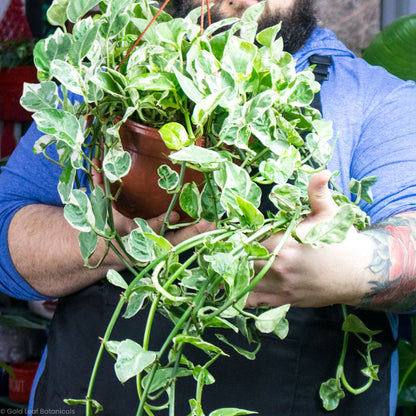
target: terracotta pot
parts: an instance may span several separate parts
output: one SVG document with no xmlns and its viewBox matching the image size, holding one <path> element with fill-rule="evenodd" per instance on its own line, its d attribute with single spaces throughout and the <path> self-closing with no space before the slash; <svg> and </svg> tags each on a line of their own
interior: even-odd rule
<svg viewBox="0 0 416 416">
<path fill-rule="evenodd" d="M 173 195 L 168 193 L 158 185 L 159 176 L 157 170 L 160 165 L 166 164 L 179 173 L 181 165 L 173 164 L 167 157 L 172 151 L 166 147 L 157 129 L 145 126 L 129 120 L 120 128 L 120 135 L 123 147 L 131 155 L 132 165 L 129 174 L 123 178 L 122 183 L 113 183 L 110 190 L 114 196 L 121 185 L 121 190 L 114 207 L 123 214 L 131 218 L 137 217 L 148 219 L 162 214 L 168 210 Z M 204 181 L 203 174 L 188 168 L 185 174 L 184 183 L 193 181 L 198 185 Z M 180 208 L 178 202 L 175 206 L 175 211 L 181 214 L 181 221 L 189 219 Z M 199 140 L 196 144 L 203 145 L 203 140 Z"/>
<path fill-rule="evenodd" d="M 10 69 L 4 68 L 0 70 L 0 121 L 21 122 L 31 120 L 31 113 L 27 112 L 20 104 L 20 99 L 23 92 L 23 82 L 34 83 L 38 83 L 36 66 L 20 66 Z"/>
<path fill-rule="evenodd" d="M 14 374 L 14 378 L 9 377 L 9 399 L 15 402 L 20 403 L 27 404 L 29 401 L 31 389 L 36 373 L 39 363 L 37 362 L 28 361 L 11 364 Z"/>
</svg>

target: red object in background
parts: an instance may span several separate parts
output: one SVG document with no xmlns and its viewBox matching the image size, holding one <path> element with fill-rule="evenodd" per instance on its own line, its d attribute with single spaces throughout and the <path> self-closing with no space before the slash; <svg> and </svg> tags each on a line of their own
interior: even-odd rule
<svg viewBox="0 0 416 416">
<path fill-rule="evenodd" d="M 3 125 L 1 132 L 0 145 L 0 158 L 9 156 L 13 151 L 16 146 L 17 142 L 14 132 L 15 123 L 30 120 L 30 115 L 21 107 L 19 102 L 22 91 L 23 82 L 37 82 L 34 67 L 18 67 L 11 70 L 5 69 L 0 69 L 0 121 Z M 0 22 L 0 42 L 27 38 L 31 38 L 32 34 L 25 13 L 24 4 L 22 0 L 10 0 L 7 8 Z"/>
<path fill-rule="evenodd" d="M 36 72 L 36 66 L 22 66 L 9 69 L 5 68 L 0 70 L 0 120 L 3 124 L 2 134 L 0 140 L 0 159 L 10 155 L 16 146 L 17 142 L 14 133 L 14 124 L 31 120 L 31 113 L 27 112 L 20 104 L 20 98 L 22 94 L 24 82 L 34 83 L 38 82 Z"/>
<path fill-rule="evenodd" d="M 32 37 L 32 34 L 25 14 L 23 0 L 10 0 L 9 5 L 0 23 L 0 41 L 5 41 L 15 39 L 29 38 Z"/>
<path fill-rule="evenodd" d="M 33 382 L 39 363 L 37 362 L 28 361 L 26 362 L 21 362 L 15 363 L 11 365 L 14 373 L 14 378 L 9 375 L 9 399 L 14 402 L 19 403 L 27 404 L 29 401 L 31 389 Z"/>
</svg>

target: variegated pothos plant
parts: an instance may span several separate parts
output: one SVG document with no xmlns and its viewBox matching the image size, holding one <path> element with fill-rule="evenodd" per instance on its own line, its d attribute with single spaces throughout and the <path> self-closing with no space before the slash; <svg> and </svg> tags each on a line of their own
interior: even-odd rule
<svg viewBox="0 0 416 416">
<path fill-rule="evenodd" d="M 296 227 L 310 211 L 307 189 L 311 175 L 325 167 L 331 155 L 332 123 L 324 120 L 311 103 L 320 86 L 315 80 L 311 68 L 297 73 L 293 57 L 284 50 L 278 24 L 258 33 L 257 22 L 265 3 L 250 7 L 242 17 L 219 21 L 202 30 L 197 22 L 201 10 L 194 10 L 184 18 L 173 18 L 147 0 L 54 0 L 48 12 L 48 21 L 58 27 L 53 34 L 37 43 L 34 53 L 40 84 L 26 84 L 21 102 L 26 109 L 33 112 L 39 130 L 44 133 L 33 149 L 63 167 L 58 186 L 66 218 L 79 232 L 79 244 L 87 267 L 97 267 L 88 261 L 97 248 L 98 237 L 104 238 L 110 251 L 116 241 L 125 253 L 118 253 L 134 276 L 130 284 L 115 270 L 108 270 L 107 279 L 122 290 L 122 296 L 103 339 L 85 397 L 66 401 L 85 404 L 87 415 L 101 406 L 94 398 L 94 381 L 102 352 L 106 350 L 115 357 L 115 372 L 122 383 L 134 377 L 141 403 L 137 413 L 158 414 L 150 398 L 166 392 L 170 415 L 174 414 L 175 379 L 192 375 L 197 382 L 196 396 L 190 399 L 190 415 L 204 415 L 201 398 L 204 385 L 214 382 L 208 366 L 224 354 L 222 346 L 230 343 L 222 336 L 215 345 L 204 340 L 205 328 L 219 327 L 242 333 L 254 347 L 250 352 L 234 346 L 238 353 L 253 358 L 260 345 L 257 332 L 273 333 L 283 339 L 287 335 L 289 323 L 285 317 L 290 305 L 253 311 L 244 309 L 247 296 L 275 260 L 281 246 L 269 253 L 260 243 L 271 233 L 283 232 L 286 238 L 295 234 Z M 217 224 L 216 230 L 199 235 L 174 246 L 161 235 L 156 235 L 144 219 L 136 218 L 137 228 L 124 238 L 118 235 L 112 220 L 112 200 L 108 184 L 122 179 L 130 170 L 130 156 L 121 146 L 119 127 L 128 118 L 158 128 L 167 148 L 174 150 L 169 157 L 183 169 L 196 169 L 204 174 L 204 184 L 183 183 L 183 177 L 165 165 L 159 168 L 160 184 L 195 222 L 204 219 Z M 313 228 L 301 242 L 317 246 L 341 241 L 351 226 L 365 227 L 368 220 L 364 213 L 342 193 L 334 190 L 333 195 L 340 208 L 334 218 Z M 111 332 L 119 317 L 126 319 L 147 311 L 148 323 L 141 345 L 129 339 L 118 341 L 111 340 Z M 154 314 L 161 312 L 173 322 L 172 331 L 159 351 L 151 351 L 148 347 Z M 341 372 L 321 389 L 326 409 L 335 408 L 342 394 Z M 182 355 L 184 344 L 208 352 L 206 364 L 197 366 Z M 371 201 L 370 180 L 352 181 L 353 191 L 360 197 Z M 262 213 L 259 209 L 263 187 L 273 185 L 268 196 L 275 207 L 275 213 Z M 209 416 L 252 414 L 249 410 L 235 409 L 214 410 Z M 93 185 L 91 169 L 102 171 L 106 189 Z M 352 323 L 346 326 L 346 333 L 362 331 L 362 327 Z M 259 272 L 254 269 L 255 260 L 265 260 L 266 266 Z M 89 190 L 80 186 L 79 175 L 87 175 Z M 206 137 L 206 148 L 198 147 L 193 143 L 201 136 Z M 101 10 L 94 17 L 83 18 L 96 5 Z M 56 147 L 56 158 L 51 158 L 47 148 Z M 188 259 L 181 262 L 178 255 L 188 251 Z M 98 156 L 102 161 L 102 170 L 93 162 Z M 74 23 L 70 34 L 66 28 L 67 21 Z M 166 220 L 164 230 L 176 227 Z"/>
</svg>

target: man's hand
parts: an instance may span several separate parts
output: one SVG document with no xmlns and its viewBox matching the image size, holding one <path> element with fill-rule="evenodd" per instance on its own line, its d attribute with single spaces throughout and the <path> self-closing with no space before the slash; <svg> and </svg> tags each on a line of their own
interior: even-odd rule
<svg viewBox="0 0 416 416">
<path fill-rule="evenodd" d="M 373 244 L 371 240 L 363 236 L 354 229 L 351 229 L 342 243 L 334 244 L 321 248 L 314 248 L 308 245 L 299 243 L 292 238 L 286 242 L 270 270 L 256 286 L 253 293 L 249 296 L 247 304 L 248 307 L 263 305 L 276 306 L 289 303 L 294 306 L 309 307 L 321 307 L 337 303 L 358 304 L 370 287 L 365 277 L 364 271 L 371 260 Z M 311 207 L 311 214 L 297 227 L 297 234 L 302 238 L 315 224 L 333 217 L 339 209 L 333 200 L 327 184 L 330 177 L 330 172 L 324 171 L 315 175 L 311 181 L 308 189 Z M 277 233 L 262 244 L 271 251 L 275 248 L 283 234 Z M 265 262 L 259 262 L 257 266 L 261 268 Z"/>
<path fill-rule="evenodd" d="M 203 232 L 215 229 L 215 224 L 200 220 L 197 224 L 179 229 L 175 231 L 169 231 L 163 236 L 169 241 L 174 245 L 175 245 L 193 236 L 203 233 Z M 114 224 L 117 231 L 121 236 L 129 234 L 133 229 L 137 227 L 136 223 L 131 219 L 125 216 L 119 212 L 113 207 Z M 146 220 L 155 233 L 159 234 L 162 228 L 166 213 L 164 213 L 156 217 Z M 102 173 L 93 170 L 93 180 L 94 186 L 99 186 L 104 190 L 104 182 Z M 171 212 L 169 219 L 169 224 L 177 224 L 180 219 L 180 215 L 175 212 Z M 94 163 L 98 166 L 100 166 L 100 161 L 94 158 Z"/>
</svg>

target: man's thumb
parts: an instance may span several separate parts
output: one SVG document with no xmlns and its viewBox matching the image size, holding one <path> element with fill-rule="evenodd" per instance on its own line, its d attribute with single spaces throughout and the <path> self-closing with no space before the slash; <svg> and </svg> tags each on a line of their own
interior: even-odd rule
<svg viewBox="0 0 416 416">
<path fill-rule="evenodd" d="M 328 182 L 331 176 L 331 171 L 325 170 L 315 174 L 311 179 L 308 188 L 308 192 L 312 215 L 318 215 L 324 213 L 333 212 L 337 210 L 337 206 L 333 199 L 330 191 L 328 187 Z"/>
</svg>

